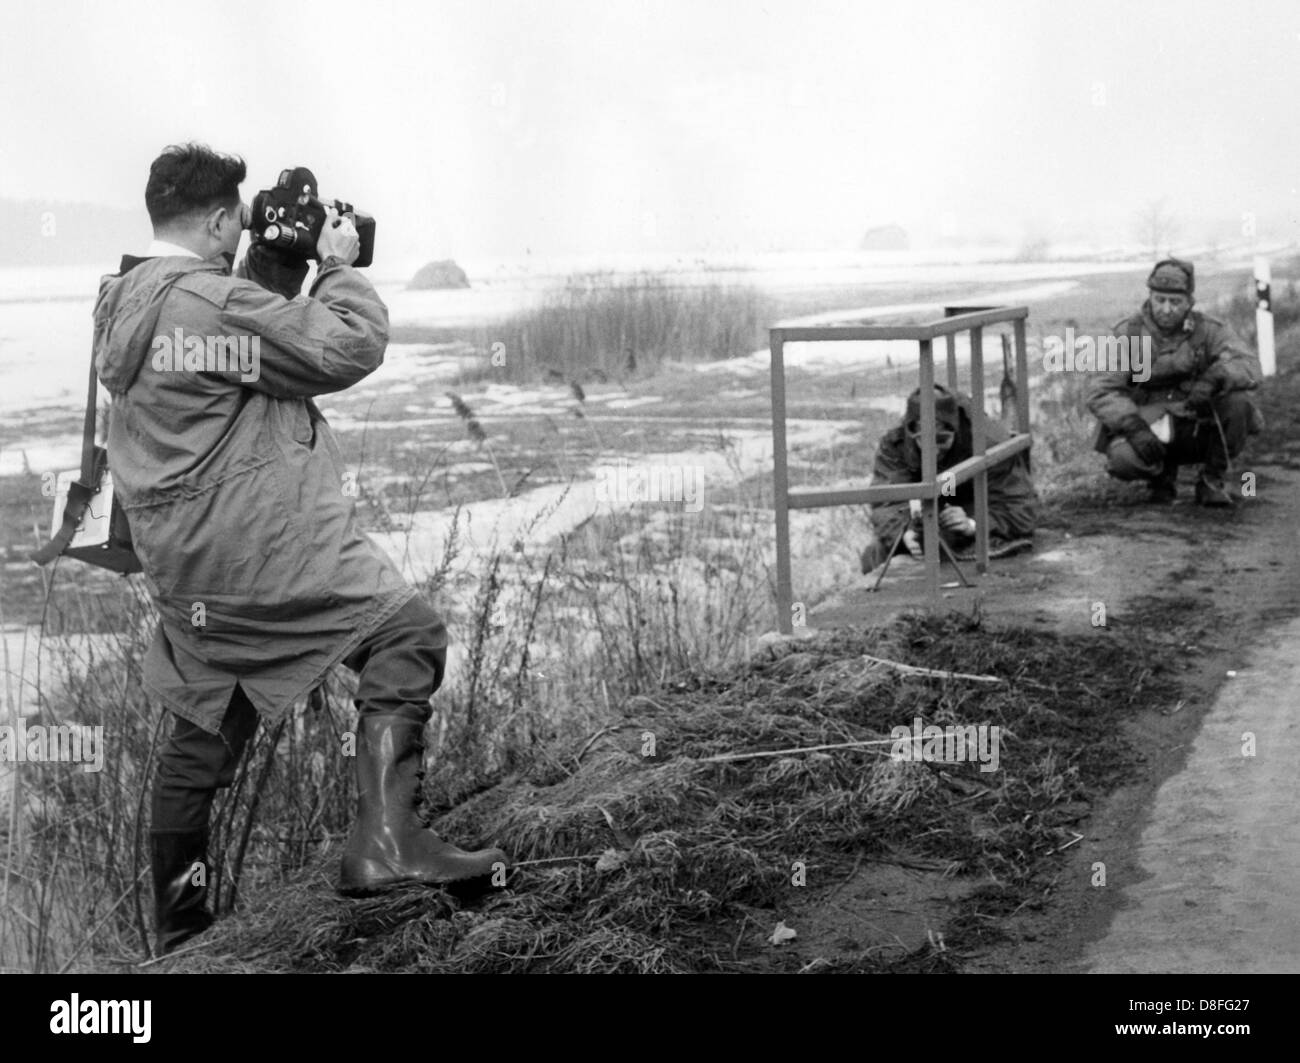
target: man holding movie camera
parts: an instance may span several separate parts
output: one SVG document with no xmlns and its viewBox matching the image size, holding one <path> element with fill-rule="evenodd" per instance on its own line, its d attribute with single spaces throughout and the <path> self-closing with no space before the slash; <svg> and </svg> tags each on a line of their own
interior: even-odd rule
<svg viewBox="0 0 1300 1063">
<path fill-rule="evenodd" d="M 506 855 L 497 849 L 464 852 L 423 828 L 417 814 L 429 699 L 443 682 L 448 638 L 443 622 L 358 527 L 338 445 L 312 398 L 351 387 L 380 366 L 387 343 L 387 309 L 368 280 L 354 267 L 363 245 L 352 220 L 319 202 L 308 170 L 285 171 L 278 187 L 255 198 L 256 216 L 240 198 L 244 161 L 193 144 L 169 147 L 152 163 L 145 198 L 156 239 L 143 257 L 124 256 L 119 274 L 103 278 L 95 311 L 95 370 L 114 398 L 108 438 L 109 463 L 160 622 L 143 664 L 143 685 L 175 718 L 161 754 L 152 792 L 151 849 L 159 952 L 167 953 L 214 921 L 206 906 L 208 821 L 217 788 L 228 787 L 259 719 L 280 720 L 340 662 L 356 672 L 358 818 L 343 854 L 339 890 L 355 896 L 406 883 L 438 884 L 485 877 Z M 257 351 L 255 366 L 214 361 L 213 350 Z M 236 275 L 230 270 L 242 233 L 251 223 L 255 239 Z M 320 263 L 308 297 L 300 295 L 310 256 Z"/>
</svg>

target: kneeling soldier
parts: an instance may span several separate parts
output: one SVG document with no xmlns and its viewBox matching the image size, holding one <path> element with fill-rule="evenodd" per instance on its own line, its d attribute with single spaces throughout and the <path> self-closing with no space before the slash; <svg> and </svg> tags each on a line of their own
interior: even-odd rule
<svg viewBox="0 0 1300 1063">
<path fill-rule="evenodd" d="M 1147 281 L 1150 296 L 1137 313 L 1114 326 L 1113 336 L 1127 338 L 1130 352 L 1150 348 L 1151 358 L 1136 360 L 1142 371 L 1117 371 L 1100 376 L 1091 389 L 1087 406 L 1100 422 L 1095 448 L 1107 456 L 1107 473 L 1120 480 L 1147 480 L 1152 501 L 1167 503 L 1175 500 L 1178 466 L 1189 463 L 1202 465 L 1195 491 L 1196 502 L 1208 506 L 1230 506 L 1235 499 L 1224 481 L 1229 466 L 1244 447 L 1248 435 L 1262 430 L 1264 420 L 1248 393 L 1260 385 L 1259 361 L 1227 324 L 1193 309 L 1194 273 L 1192 263 L 1170 258 L 1158 262 Z"/>
<path fill-rule="evenodd" d="M 1038 515 L 1038 497 L 1030 477 L 1028 452 L 1022 452 L 988 471 L 989 543 L 991 557 L 1002 557 L 1032 548 L 1032 538 Z M 903 423 L 888 431 L 881 440 L 875 458 L 872 485 L 920 482 L 922 467 L 920 444 L 920 389 L 909 395 Z M 872 505 L 872 537 L 860 555 L 861 572 L 867 573 L 887 560 L 893 550 L 905 550 L 918 560 L 924 556 L 919 531 L 913 527 L 908 501 Z M 971 397 L 935 385 L 937 468 L 940 473 L 973 456 Z M 938 523 L 944 540 L 960 559 L 973 549 L 975 532 L 973 479 L 956 486 L 953 497 L 942 500 Z M 986 437 L 989 447 L 1008 438 L 1005 427 L 986 417 Z"/>
</svg>

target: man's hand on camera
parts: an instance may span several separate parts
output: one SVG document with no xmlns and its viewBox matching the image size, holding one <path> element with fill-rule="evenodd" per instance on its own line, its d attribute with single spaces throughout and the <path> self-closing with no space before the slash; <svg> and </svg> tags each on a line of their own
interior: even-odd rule
<svg viewBox="0 0 1300 1063">
<path fill-rule="evenodd" d="M 317 251 L 320 262 L 324 263 L 329 257 L 337 258 L 350 265 L 356 261 L 360 253 L 360 238 L 350 218 L 338 216 L 331 207 L 317 244 Z"/>
</svg>

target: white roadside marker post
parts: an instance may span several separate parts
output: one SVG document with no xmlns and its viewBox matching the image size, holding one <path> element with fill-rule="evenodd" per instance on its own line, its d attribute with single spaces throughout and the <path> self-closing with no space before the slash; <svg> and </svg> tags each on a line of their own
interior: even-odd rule
<svg viewBox="0 0 1300 1063">
<path fill-rule="evenodd" d="M 1262 256 L 1256 256 L 1254 272 L 1257 303 L 1256 315 L 1257 323 L 1257 342 L 1259 359 L 1263 376 L 1267 378 L 1275 374 L 1276 368 L 1274 340 L 1274 323 L 1271 308 L 1271 272 L 1268 260 Z"/>
</svg>

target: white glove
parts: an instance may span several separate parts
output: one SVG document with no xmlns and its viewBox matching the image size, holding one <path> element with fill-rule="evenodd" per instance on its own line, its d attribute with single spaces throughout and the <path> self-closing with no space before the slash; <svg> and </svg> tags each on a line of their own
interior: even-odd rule
<svg viewBox="0 0 1300 1063">
<path fill-rule="evenodd" d="M 974 519 L 968 517 L 962 507 L 950 505 L 944 508 L 939 515 L 939 523 L 941 528 L 952 533 L 969 537 L 975 535 L 976 525 Z"/>
<path fill-rule="evenodd" d="M 350 265 L 356 261 L 360 253 L 360 238 L 351 219 L 345 216 L 340 216 L 330 206 L 327 210 L 327 217 L 318 240 L 317 253 L 321 262 L 331 257 L 335 257 Z"/>
<path fill-rule="evenodd" d="M 912 557 L 919 560 L 924 560 L 924 551 L 918 534 L 916 530 L 910 527 L 904 533 L 902 539 L 902 543 Z"/>
</svg>

